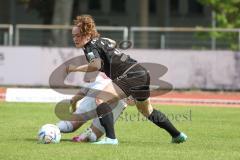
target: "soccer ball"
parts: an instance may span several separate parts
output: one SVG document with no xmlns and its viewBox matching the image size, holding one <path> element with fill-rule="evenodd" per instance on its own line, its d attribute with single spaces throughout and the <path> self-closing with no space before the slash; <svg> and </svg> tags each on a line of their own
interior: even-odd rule
<svg viewBox="0 0 240 160">
<path fill-rule="evenodd" d="M 43 125 L 40 129 L 38 133 L 38 142 L 41 143 L 46 144 L 55 143 L 59 143 L 61 138 L 61 134 L 59 129 L 56 125 L 50 124 L 47 124 Z"/>
</svg>

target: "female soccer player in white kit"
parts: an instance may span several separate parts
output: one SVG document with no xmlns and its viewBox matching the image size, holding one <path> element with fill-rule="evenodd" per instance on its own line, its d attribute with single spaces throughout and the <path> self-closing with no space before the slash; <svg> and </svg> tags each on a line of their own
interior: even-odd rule
<svg viewBox="0 0 240 160">
<path fill-rule="evenodd" d="M 92 123 L 90 127 L 86 129 L 83 133 L 77 136 L 72 139 L 74 142 L 88 142 L 86 141 L 93 142 L 95 141 L 99 138 L 105 133 L 105 129 L 104 128 L 100 123 L 99 118 L 95 118 Z M 77 105 L 74 114 L 82 114 L 92 110 L 95 110 L 97 106 L 96 105 L 95 101 L 96 101 L 94 97 L 88 96 L 87 95 L 79 101 L 78 96 L 79 95 L 75 95 L 72 99 L 74 101 L 72 105 Z M 70 133 L 75 131 L 81 127 L 85 122 L 81 121 L 61 121 L 56 124 L 59 128 L 62 133 Z M 111 78 L 110 80 L 105 74 L 100 72 L 95 81 L 90 83 L 85 87 L 97 90 L 102 90 L 107 84 L 111 82 Z M 117 105 L 116 108 L 114 108 L 112 112 L 114 116 L 114 121 L 115 123 L 127 105 L 123 100 L 120 100 Z M 77 103 L 75 102 L 78 101 Z"/>
</svg>

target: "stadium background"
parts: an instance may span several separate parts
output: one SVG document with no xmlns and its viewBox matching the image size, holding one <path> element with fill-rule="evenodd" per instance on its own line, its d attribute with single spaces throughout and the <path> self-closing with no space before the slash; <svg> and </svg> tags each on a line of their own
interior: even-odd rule
<svg viewBox="0 0 240 160">
<path fill-rule="evenodd" d="M 240 101 L 240 31 L 239 26 L 223 26 L 218 20 L 218 12 L 212 7 L 204 4 L 197 0 L 12 0 L 6 1 L 0 0 L 0 112 L 1 131 L 6 130 L 11 131 L 7 125 L 7 121 L 13 120 L 8 118 L 13 112 L 13 117 L 20 118 L 17 112 L 21 112 L 20 107 L 25 112 L 24 117 L 29 121 L 32 117 L 26 118 L 29 114 L 36 116 L 38 112 L 42 114 L 44 109 L 49 115 L 42 116 L 41 120 L 33 122 L 36 126 L 25 121 L 15 122 L 10 126 L 19 128 L 24 135 L 17 132 L 11 136 L 18 134 L 26 137 L 21 142 L 21 136 L 14 139 L 3 133 L 0 134 L 5 140 L 0 143 L 0 147 L 3 151 L 0 156 L 5 159 L 26 158 L 27 151 L 16 152 L 21 146 L 17 145 L 13 150 L 17 153 L 11 153 L 10 149 L 14 144 L 15 139 L 24 145 L 28 145 L 35 148 L 33 139 L 34 135 L 41 124 L 56 120 L 53 113 L 54 103 L 72 96 L 59 94 L 49 89 L 49 77 L 56 68 L 71 58 L 82 55 L 82 51 L 75 49 L 72 42 L 71 33 L 72 19 L 79 14 L 90 14 L 95 18 L 99 31 L 102 35 L 116 40 L 119 44 L 123 41 L 130 41 L 133 45 L 127 49 L 123 47 L 122 51 L 142 62 L 147 62 L 161 64 L 167 67 L 169 71 L 161 79 L 170 83 L 175 87 L 173 91 L 163 96 L 153 97 L 152 101 L 165 111 L 176 115 L 183 112 L 192 113 L 191 121 L 176 124 L 183 127 L 192 138 L 188 147 L 185 143 L 183 148 L 175 152 L 176 148 L 163 144 L 166 149 L 155 146 L 145 152 L 156 154 L 161 148 L 165 159 L 197 159 L 202 157 L 206 159 L 237 159 L 240 155 L 236 148 L 239 143 L 239 137 L 237 127 L 239 120 L 238 116 Z M 126 127 L 132 136 L 125 137 L 124 131 L 119 133 L 126 148 L 138 145 L 137 141 L 143 142 L 134 136 L 133 128 L 137 129 L 137 122 L 130 127 Z M 68 76 L 66 83 L 78 85 L 82 83 L 81 74 L 76 74 Z M 227 139 L 229 144 L 213 136 L 216 132 Z M 239 12 L 238 2 L 228 1 L 220 2 L 223 6 L 229 3 L 236 3 L 237 13 Z M 147 141 L 155 143 L 156 139 L 146 139 L 141 145 L 150 147 Z M 138 148 L 139 154 L 138 159 L 147 159 L 142 153 L 142 148 Z M 28 128 L 26 124 L 30 125 L 31 131 L 28 135 L 22 128 Z M 126 122 L 122 121 L 117 125 L 124 128 Z M 91 149 L 93 147 L 81 145 L 87 153 L 86 148 Z M 126 150 L 122 149 L 119 154 L 123 157 Z M 147 136 L 147 129 L 144 129 L 142 137 Z M 210 107 L 224 107 L 223 109 L 217 108 L 213 111 Z M 95 157 L 105 152 L 103 148 Z M 192 152 L 185 155 L 184 149 Z M 134 109 L 130 108 L 130 113 L 135 114 Z M 202 148 L 197 145 L 205 141 Z M 36 158 L 39 153 L 35 153 L 31 156 Z M 126 159 L 133 159 L 134 151 L 131 156 Z M 86 153 L 83 157 L 91 159 Z M 46 149 L 40 148 L 42 154 Z M 156 155 L 151 158 L 160 158 Z M 49 149 L 55 153 L 54 148 Z M 209 130 L 206 126 L 213 127 Z M 53 155 L 49 151 L 47 155 Z M 208 134 L 212 136 L 209 140 Z M 196 128 L 197 124 L 201 128 Z M 165 134 L 161 138 L 166 138 Z M 167 152 L 168 148 L 172 152 Z M 200 156 L 196 156 L 198 151 Z"/>
</svg>

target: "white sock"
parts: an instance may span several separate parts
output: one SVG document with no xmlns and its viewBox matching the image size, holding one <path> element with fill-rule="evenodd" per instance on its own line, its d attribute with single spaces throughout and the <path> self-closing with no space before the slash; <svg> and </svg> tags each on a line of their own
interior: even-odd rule
<svg viewBox="0 0 240 160">
<path fill-rule="evenodd" d="M 62 133 L 69 133 L 73 132 L 73 126 L 71 122 L 69 121 L 60 121 L 56 124 Z"/>
<path fill-rule="evenodd" d="M 80 136 L 85 137 L 90 141 L 88 142 L 96 142 L 97 138 L 95 133 L 93 132 L 91 128 L 87 128 Z"/>
<path fill-rule="evenodd" d="M 93 132 L 88 136 L 89 142 L 96 142 L 97 138 L 95 133 Z"/>
</svg>

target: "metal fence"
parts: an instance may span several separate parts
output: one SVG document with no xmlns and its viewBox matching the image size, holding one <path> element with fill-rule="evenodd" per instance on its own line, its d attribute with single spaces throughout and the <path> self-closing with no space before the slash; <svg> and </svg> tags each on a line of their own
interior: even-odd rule
<svg viewBox="0 0 240 160">
<path fill-rule="evenodd" d="M 10 45 L 11 47 L 13 40 L 13 25 L 7 24 L 0 24 L 0 45 Z"/>
<path fill-rule="evenodd" d="M 134 48 L 138 48 L 175 49 L 213 49 L 211 50 L 220 49 L 224 49 L 229 50 L 234 49 L 240 50 L 240 29 L 214 28 L 202 28 L 198 27 L 194 28 L 187 28 L 155 27 L 130 27 L 130 28 L 123 26 L 115 27 L 117 26 L 99 26 L 97 28 L 100 33 L 103 37 L 111 38 L 119 42 L 123 40 L 130 40 L 134 44 Z M 15 26 L 15 35 L 13 38 L 13 26 L 5 24 L 6 25 L 0 25 L 0 45 L 12 45 L 15 41 L 14 45 L 37 46 L 54 46 L 58 47 L 71 46 L 73 45 L 71 33 L 72 26 L 58 25 L 39 25 L 23 24 L 19 24 Z M 65 43 L 59 43 L 58 41 L 63 42 Z"/>
<path fill-rule="evenodd" d="M 202 28 L 198 27 L 194 28 L 175 28 L 167 27 L 169 28 L 153 27 L 130 27 L 130 39 L 134 44 L 135 48 L 147 47 L 148 48 L 174 49 L 213 49 L 211 50 L 220 49 L 240 49 L 240 29 L 213 28 Z"/>
<path fill-rule="evenodd" d="M 15 43 L 16 46 L 21 45 L 31 45 L 52 46 L 56 46 L 60 47 L 64 44 L 63 43 L 59 43 L 56 41 L 65 42 L 65 46 L 71 46 L 73 45 L 71 32 L 72 26 L 56 25 L 28 25 L 20 24 L 16 26 Z M 128 38 L 128 28 L 126 27 L 122 27 L 102 26 L 97 27 L 97 28 L 101 35 L 114 39 L 118 41 L 123 40 L 127 40 Z"/>
</svg>

